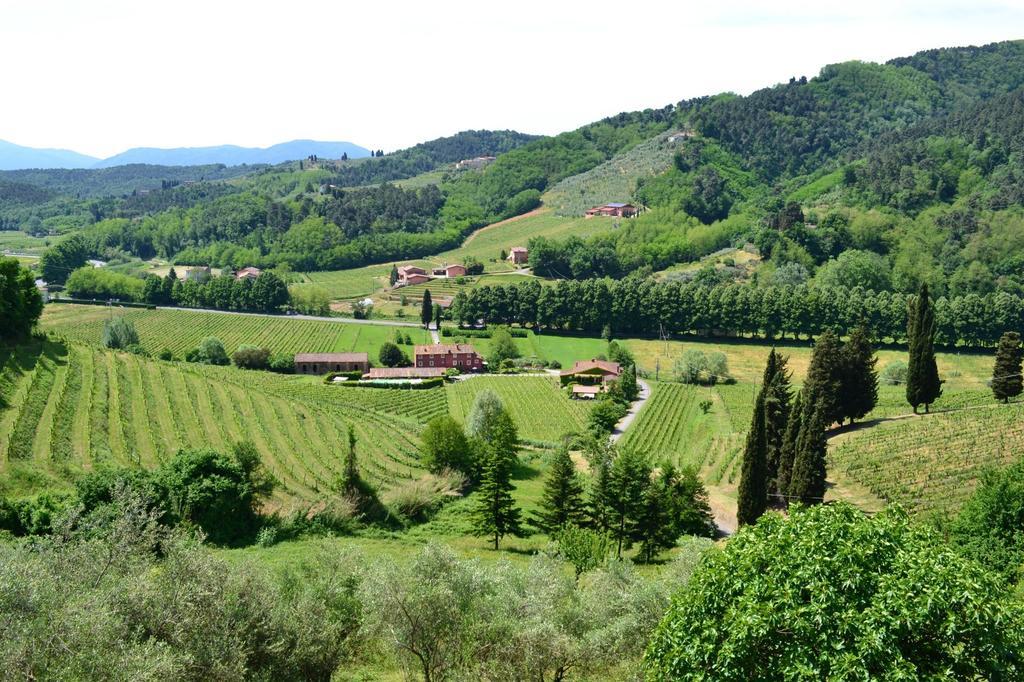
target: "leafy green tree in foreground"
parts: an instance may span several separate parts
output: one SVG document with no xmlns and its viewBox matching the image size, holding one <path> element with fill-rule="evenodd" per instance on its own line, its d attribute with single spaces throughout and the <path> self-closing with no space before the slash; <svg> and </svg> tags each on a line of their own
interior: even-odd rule
<svg viewBox="0 0 1024 682">
<path fill-rule="evenodd" d="M 540 505 L 541 509 L 535 516 L 535 524 L 549 534 L 553 535 L 568 525 L 582 525 L 586 519 L 586 510 L 583 483 L 567 448 L 562 446 L 556 452 L 551 462 L 545 483 L 543 496 Z"/>
<path fill-rule="evenodd" d="M 518 434 L 514 423 L 502 403 L 498 395 L 490 389 L 484 389 L 477 394 L 466 421 L 466 434 L 475 442 L 489 445 L 502 452 L 514 452 L 518 439 Z"/>
<path fill-rule="evenodd" d="M 407 364 L 408 360 L 407 356 L 399 349 L 395 343 L 388 341 L 382 344 L 379 350 L 378 358 L 381 364 L 385 367 L 399 367 Z"/>
<path fill-rule="evenodd" d="M 645 659 L 648 680 L 783 680 L 787 679 L 1014 680 L 1024 675 L 1024 613 L 1018 602 L 1008 598 L 998 579 L 943 544 L 940 538 L 893 509 L 870 518 L 847 504 L 793 509 L 788 519 L 776 514 L 765 515 L 757 524 L 743 528 L 720 552 L 710 553 L 675 600 L 649 643 Z"/>
<path fill-rule="evenodd" d="M 909 309 L 907 334 L 909 355 L 907 376 L 906 393 L 907 400 L 916 415 L 919 405 L 924 404 L 926 414 L 931 403 L 941 395 L 941 383 L 938 374 L 934 351 L 935 321 L 934 310 L 929 297 L 928 288 L 925 283 Z"/>
<path fill-rule="evenodd" d="M 476 492 L 477 500 L 473 513 L 473 535 L 493 538 L 494 549 L 498 551 L 501 538 L 510 534 L 520 536 L 522 532 L 521 521 L 521 510 L 516 506 L 512 493 L 514 488 L 511 479 L 511 472 L 515 455 L 488 445 L 479 486 Z"/>
<path fill-rule="evenodd" d="M 600 567 L 608 558 L 612 549 L 612 541 L 606 533 L 569 524 L 557 534 L 558 555 L 573 565 L 577 581 L 583 573 Z"/>
<path fill-rule="evenodd" d="M 1000 339 L 997 348 L 991 384 L 994 396 L 1005 403 L 1011 398 L 1020 395 L 1024 386 L 1022 382 L 1021 338 L 1018 332 L 1005 332 Z"/>
<path fill-rule="evenodd" d="M 109 318 L 105 323 L 102 335 L 102 344 L 105 348 L 114 349 L 124 349 L 139 344 L 139 338 L 132 321 L 122 317 Z"/>
</svg>

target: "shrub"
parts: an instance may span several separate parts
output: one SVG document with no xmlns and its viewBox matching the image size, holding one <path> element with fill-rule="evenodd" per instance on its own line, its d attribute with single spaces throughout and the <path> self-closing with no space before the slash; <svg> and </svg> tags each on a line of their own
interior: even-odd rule
<svg viewBox="0 0 1024 682">
<path fill-rule="evenodd" d="M 159 352 L 158 356 L 159 360 L 170 361 L 174 360 L 174 356 L 172 351 L 165 347 Z"/>
<path fill-rule="evenodd" d="M 463 264 L 466 268 L 467 274 L 472 276 L 483 274 L 484 270 L 484 263 L 473 257 L 468 257 L 463 260 Z"/>
<path fill-rule="evenodd" d="M 384 494 L 383 501 L 386 506 L 399 516 L 413 522 L 425 522 L 447 502 L 460 497 L 466 484 L 466 476 L 459 472 L 445 469 L 433 474 L 427 474 L 419 478 L 391 488 Z"/>
<path fill-rule="evenodd" d="M 266 348 L 262 348 L 250 345 L 242 345 L 232 354 L 232 361 L 238 368 L 253 369 L 267 369 L 269 365 L 270 354 L 270 350 Z"/>
<path fill-rule="evenodd" d="M 207 337 L 201 341 L 199 346 L 195 352 L 193 361 L 205 364 L 218 365 L 228 365 L 230 362 L 222 342 L 215 337 Z"/>
<path fill-rule="evenodd" d="M 268 365 L 270 370 L 279 373 L 294 373 L 294 355 L 283 353 L 272 354 L 269 360 Z"/>
<path fill-rule="evenodd" d="M 883 384 L 892 386 L 906 384 L 908 368 L 906 362 L 901 360 L 897 360 L 887 364 L 879 375 L 879 379 Z"/>
<path fill-rule="evenodd" d="M 625 406 L 611 399 L 598 399 L 594 403 L 588 416 L 588 425 L 592 431 L 601 434 L 607 434 L 612 432 L 619 420 L 623 418 L 628 411 Z"/>
<path fill-rule="evenodd" d="M 105 322 L 102 337 L 102 345 L 107 348 L 112 349 L 125 349 L 129 346 L 139 344 L 139 338 L 132 321 L 123 317 L 115 317 L 109 319 Z"/>
<path fill-rule="evenodd" d="M 955 541 L 954 546 L 961 548 L 966 555 L 1017 582 L 1024 578 L 1024 459 L 1002 470 L 991 470 L 984 475 L 980 486 L 961 510 L 951 529 Z"/>
</svg>

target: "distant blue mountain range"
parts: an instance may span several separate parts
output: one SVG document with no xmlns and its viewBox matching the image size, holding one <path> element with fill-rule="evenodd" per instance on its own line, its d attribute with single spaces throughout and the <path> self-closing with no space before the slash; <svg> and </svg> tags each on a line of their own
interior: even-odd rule
<svg viewBox="0 0 1024 682">
<path fill-rule="evenodd" d="M 14 170 L 34 168 L 104 168 L 128 164 L 146 164 L 172 166 L 185 166 L 215 164 L 222 164 L 230 166 L 246 164 L 273 164 L 305 158 L 312 155 L 327 159 L 339 158 L 345 153 L 350 158 L 368 157 L 370 153 L 369 149 L 347 142 L 328 142 L 309 140 L 296 140 L 278 144 L 265 148 L 252 148 L 228 145 L 206 147 L 161 149 L 157 148 L 134 148 L 105 159 L 100 159 L 68 150 L 30 148 L 0 140 L 0 170 Z"/>
</svg>

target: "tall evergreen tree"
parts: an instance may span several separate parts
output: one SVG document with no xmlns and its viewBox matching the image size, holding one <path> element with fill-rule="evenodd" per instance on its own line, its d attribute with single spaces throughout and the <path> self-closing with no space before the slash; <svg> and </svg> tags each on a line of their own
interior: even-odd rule
<svg viewBox="0 0 1024 682">
<path fill-rule="evenodd" d="M 347 493 L 353 493 L 357 494 L 361 492 L 362 484 L 359 472 L 356 453 L 356 447 L 357 439 L 351 423 L 347 430 L 347 434 L 348 448 L 346 453 L 342 476 L 342 484 L 343 490 Z"/>
<path fill-rule="evenodd" d="M 1021 335 L 1016 332 L 1004 332 L 1000 338 L 996 354 L 991 385 L 995 398 L 1007 402 L 1012 397 L 1020 395 L 1024 386 L 1022 378 Z"/>
<path fill-rule="evenodd" d="M 628 364 L 623 368 L 617 383 L 618 387 L 618 391 L 624 401 L 630 403 L 636 400 L 639 394 L 639 387 L 637 382 L 635 366 L 632 364 Z"/>
<path fill-rule="evenodd" d="M 173 293 L 178 280 L 174 267 L 172 266 L 163 280 L 162 289 L 162 302 L 168 305 L 174 303 Z"/>
<path fill-rule="evenodd" d="M 644 490 L 638 510 L 634 531 L 634 539 L 640 543 L 639 556 L 643 562 L 650 563 L 657 554 L 674 546 L 678 537 L 677 526 L 673 519 L 672 490 L 662 475 L 650 481 Z"/>
<path fill-rule="evenodd" d="M 833 331 L 824 331 L 815 342 L 804 386 L 806 392 L 804 409 L 808 410 L 811 405 L 820 406 L 826 428 L 833 423 L 842 421 L 841 398 L 843 371 L 843 357 L 842 346 L 839 338 Z"/>
<path fill-rule="evenodd" d="M 765 405 L 765 394 L 768 387 L 763 385 L 757 397 L 751 425 L 748 432 L 742 460 L 741 476 L 738 488 L 737 519 L 740 525 L 754 524 L 767 509 L 767 451 Z"/>
<path fill-rule="evenodd" d="M 499 549 L 499 543 L 502 537 L 510 534 L 521 536 L 521 510 L 516 506 L 512 494 L 511 472 L 514 456 L 488 445 L 479 487 L 476 493 L 477 501 L 472 515 L 474 535 L 493 538 L 494 550 Z"/>
<path fill-rule="evenodd" d="M 609 530 L 612 536 L 617 542 L 617 557 L 621 558 L 623 548 L 627 548 L 636 534 L 636 527 L 646 488 L 650 485 L 650 468 L 639 451 L 630 448 L 621 452 L 613 461 L 607 476 L 606 497 L 602 502 L 608 512 L 610 524 Z"/>
<path fill-rule="evenodd" d="M 862 320 L 852 331 L 848 341 L 842 348 L 842 381 L 840 395 L 841 415 L 852 422 L 865 416 L 876 406 L 878 394 L 878 374 L 875 368 L 877 361 L 867 324 Z"/>
<path fill-rule="evenodd" d="M 934 351 L 935 322 L 934 311 L 928 292 L 928 286 L 924 284 L 915 300 L 911 304 L 908 316 L 908 327 L 907 334 L 909 355 L 907 372 L 906 397 L 916 415 L 919 405 L 924 404 L 926 414 L 931 403 L 941 395 L 941 383 L 938 374 Z"/>
<path fill-rule="evenodd" d="M 770 352 L 763 379 L 763 383 L 767 390 L 765 394 L 765 437 L 767 450 L 766 469 L 767 493 L 777 492 L 779 471 L 787 426 L 790 414 L 791 391 L 790 374 L 787 368 L 788 358 L 776 352 L 774 348 Z"/>
<path fill-rule="evenodd" d="M 789 414 L 779 458 L 778 473 L 774 492 L 781 496 L 780 500 L 784 505 L 788 505 L 788 494 L 796 452 L 799 435 L 803 419 L 803 391 L 797 394 Z"/>
<path fill-rule="evenodd" d="M 399 277 L 397 266 L 398 265 L 394 265 L 394 263 L 389 275 L 389 282 L 391 287 L 394 287 Z"/>
<path fill-rule="evenodd" d="M 428 326 L 432 319 L 433 311 L 430 291 L 425 288 L 423 295 L 421 307 L 421 319 L 422 323 L 425 327 Z"/>
<path fill-rule="evenodd" d="M 574 464 L 566 447 L 561 447 L 556 453 L 551 463 L 545 484 L 543 496 L 540 505 L 541 509 L 535 516 L 535 524 L 550 535 L 554 535 L 568 524 L 582 526 L 586 519 L 586 510 L 583 484 Z"/>
<path fill-rule="evenodd" d="M 827 406 L 810 402 L 804 406 L 804 413 L 797 441 L 793 467 L 787 493 L 793 499 L 798 499 L 806 504 L 817 504 L 821 502 L 825 492 L 827 443 L 825 431 L 830 423 L 826 413 Z"/>
</svg>

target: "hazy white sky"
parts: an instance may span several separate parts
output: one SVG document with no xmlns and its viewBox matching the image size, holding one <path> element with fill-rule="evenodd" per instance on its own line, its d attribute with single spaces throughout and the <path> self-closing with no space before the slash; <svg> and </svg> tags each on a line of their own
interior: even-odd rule
<svg viewBox="0 0 1024 682">
<path fill-rule="evenodd" d="M 388 151 L 469 128 L 512 129 L 533 133 L 553 134 L 620 111 L 656 107 L 690 97 L 730 90 L 743 93 L 799 75 L 814 76 L 824 64 L 851 59 L 881 61 L 931 47 L 977 44 L 1024 37 L 1024 0 L 855 0 L 806 2 L 799 0 L 697 2 L 521 0 L 350 1 L 106 0 L 0 0 L 0 138 L 23 145 L 67 148 L 103 157 L 134 146 L 266 145 L 297 138 L 347 141 Z"/>
</svg>

